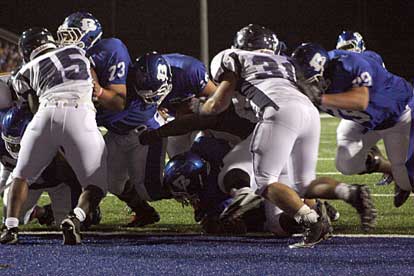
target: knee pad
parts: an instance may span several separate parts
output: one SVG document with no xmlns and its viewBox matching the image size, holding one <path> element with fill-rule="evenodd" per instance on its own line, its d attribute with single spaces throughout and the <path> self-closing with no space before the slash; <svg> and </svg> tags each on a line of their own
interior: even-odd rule
<svg viewBox="0 0 414 276">
<path fill-rule="evenodd" d="M 247 173 L 243 170 L 236 168 L 227 172 L 223 178 L 223 185 L 226 192 L 229 193 L 233 188 L 236 189 L 240 189 L 244 187 L 250 187 L 250 177 L 248 173 Z"/>
</svg>

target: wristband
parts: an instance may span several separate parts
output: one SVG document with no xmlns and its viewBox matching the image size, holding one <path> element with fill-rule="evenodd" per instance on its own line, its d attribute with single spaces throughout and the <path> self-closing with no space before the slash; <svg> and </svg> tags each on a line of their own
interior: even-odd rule
<svg viewBox="0 0 414 276">
<path fill-rule="evenodd" d="M 103 92 L 104 91 L 102 87 L 100 87 L 100 89 L 98 93 L 96 94 L 96 98 L 100 98 L 98 97 L 102 96 Z"/>
</svg>

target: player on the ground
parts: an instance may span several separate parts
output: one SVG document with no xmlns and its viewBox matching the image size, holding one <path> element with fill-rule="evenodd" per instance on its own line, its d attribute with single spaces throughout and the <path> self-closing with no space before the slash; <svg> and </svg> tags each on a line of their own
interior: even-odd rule
<svg viewBox="0 0 414 276">
<path fill-rule="evenodd" d="M 94 81 L 94 96 L 97 103 L 97 122 L 99 126 L 104 126 L 108 131 L 104 138 L 108 151 L 108 159 L 110 164 L 108 168 L 108 179 L 109 191 L 125 202 L 135 214 L 128 226 L 142 226 L 159 221 L 159 213 L 143 199 L 148 199 L 148 195 L 142 193 L 142 189 L 145 170 L 145 164 L 141 160 L 146 159 L 148 149 L 138 144 L 137 138 L 144 127 L 155 128 L 160 126 L 154 118 L 156 107 L 146 104 L 142 100 L 127 92 L 127 78 L 131 61 L 127 48 L 122 41 L 116 38 L 102 38 L 103 30 L 99 21 L 91 13 L 81 12 L 75 12 L 67 17 L 58 29 L 57 34 L 60 44 L 69 45 L 75 44 L 84 49 L 92 64 Z M 160 189 L 161 180 L 154 182 L 155 189 Z M 154 163 L 150 167 L 163 158 L 160 154 L 158 159 L 148 159 Z M 131 160 L 135 155 L 141 162 L 137 163 Z M 158 176 L 161 174 L 163 168 L 160 164 Z M 116 163 L 122 159 L 122 163 Z"/>
<path fill-rule="evenodd" d="M 337 145 L 336 166 L 339 171 L 347 175 L 374 172 L 392 173 L 396 184 L 396 193 L 394 199 L 394 206 L 399 207 L 406 201 L 412 189 L 414 156 L 413 151 L 413 140 L 414 134 L 412 123 L 412 112 L 414 108 L 413 89 L 409 83 L 402 78 L 389 72 L 377 62 L 362 55 L 345 51 L 334 51 L 330 57 L 327 51 L 317 44 L 308 43 L 302 45 L 295 50 L 293 57 L 303 72 L 303 90 L 320 109 L 332 115 L 343 119 L 337 129 Z M 377 158 L 369 158 L 368 152 L 380 139 L 383 139 L 391 166 Z"/>
<path fill-rule="evenodd" d="M 92 102 L 92 78 L 90 72 L 90 64 L 83 50 L 75 46 L 69 46 L 58 49 L 52 35 L 48 30 L 40 28 L 32 28 L 23 32 L 19 40 L 19 49 L 22 54 L 25 63 L 13 78 L 13 87 L 20 97 L 28 101 L 32 112 L 36 111 L 22 138 L 18 161 L 13 172 L 13 180 L 8 201 L 9 203 L 5 224 L 7 228 L 0 237 L 0 242 L 4 244 L 12 244 L 18 241 L 18 233 L 19 217 L 22 206 L 26 200 L 29 184 L 34 182 L 60 150 L 72 168 L 84 189 L 79 199 L 77 206 L 63 221 L 61 225 L 63 232 L 64 244 L 77 244 L 81 243 L 80 224 L 99 204 L 107 189 L 106 153 L 105 144 L 95 121 L 95 109 Z"/>
<path fill-rule="evenodd" d="M 225 224 L 219 220 L 219 216 L 232 200 L 229 194 L 224 193 L 218 185 L 218 177 L 223 161 L 223 157 L 230 151 L 231 147 L 227 141 L 210 137 L 200 137 L 195 140 L 190 151 L 174 156 L 167 164 L 165 170 L 164 185 L 170 190 L 172 195 L 176 200 L 185 204 L 190 204 L 194 209 L 194 215 L 195 221 L 200 223 L 204 231 L 211 234 L 243 234 L 248 230 L 263 230 L 264 218 L 264 213 L 263 208 L 258 213 L 254 212 L 255 215 L 260 214 L 253 223 L 244 223 L 255 218 L 245 215 L 237 223 Z M 245 184 L 249 186 L 250 182 Z"/>
<path fill-rule="evenodd" d="M 319 242 L 330 234 L 331 229 L 324 206 L 319 205 L 316 212 L 302 202 L 300 195 L 306 198 L 339 198 L 351 203 L 359 212 L 363 228 L 367 230 L 375 224 L 375 214 L 367 187 L 363 185 L 348 185 L 329 178 L 315 179 L 315 174 L 320 131 L 319 113 L 310 101 L 296 87 L 296 77 L 293 64 L 285 57 L 274 54 L 277 44 L 277 36 L 271 31 L 258 25 L 249 25 L 238 32 L 235 39 L 235 49 L 224 50 L 213 59 L 211 69 L 214 80 L 220 83 L 216 91 L 199 110 L 203 114 L 218 114 L 228 107 L 234 95 L 239 93 L 247 97 L 256 115 L 260 120 L 254 130 L 250 146 L 253 157 L 254 174 L 259 193 L 271 204 L 276 205 L 308 229 L 304 235 L 304 242 L 298 246 L 309 247 Z M 236 193 L 235 201 L 221 214 L 223 218 L 236 217 L 256 202 L 256 196 L 248 191 L 241 189 Z M 289 185 L 280 182 L 278 178 L 290 159 L 292 167 L 288 166 L 288 171 L 295 184 Z M 323 185 L 320 189 L 314 189 Z"/>
</svg>

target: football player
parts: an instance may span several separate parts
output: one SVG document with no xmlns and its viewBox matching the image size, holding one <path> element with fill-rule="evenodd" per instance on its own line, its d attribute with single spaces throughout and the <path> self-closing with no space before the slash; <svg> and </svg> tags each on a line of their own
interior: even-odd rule
<svg viewBox="0 0 414 276">
<path fill-rule="evenodd" d="M 38 219 L 40 224 L 52 225 L 54 221 L 59 225 L 67 214 L 75 207 L 81 191 L 81 187 L 72 170 L 67 164 L 61 156 L 53 158 L 53 162 L 43 171 L 41 177 L 29 186 L 28 197 L 22 208 L 21 216 L 18 220 L 25 223 L 33 219 Z M 28 124 L 34 115 L 24 106 L 13 106 L 2 116 L 1 131 L 2 138 L 0 144 L 0 161 L 4 168 L 5 185 L 9 175 L 14 168 L 17 162 L 18 153 L 20 148 L 20 140 Z M 44 207 L 35 205 L 43 192 L 48 192 L 51 199 L 52 204 Z M 7 196 L 9 189 L 4 185 L 3 207 L 4 211 L 5 216 L 7 212 Z"/>
<path fill-rule="evenodd" d="M 39 178 L 34 183 L 29 186 L 28 197 L 22 208 L 22 214 L 19 220 L 25 223 L 36 218 L 40 224 L 50 225 L 59 225 L 70 210 L 76 207 L 82 188 L 73 171 L 64 158 L 62 154 L 58 153 L 52 161 L 50 165 L 44 170 Z M 11 179 L 7 181 L 17 162 L 21 138 L 28 124 L 33 116 L 25 104 L 9 108 L 1 118 L 0 161 L 4 168 L 2 172 L 2 185 L 0 185 L 0 191 L 4 190 L 3 201 L 3 214 L 6 215 L 7 211 L 7 195 L 9 191 L 9 186 Z M 99 207 L 82 223 L 81 228 L 85 229 L 94 224 L 98 224 L 101 220 Z M 35 205 L 43 192 L 47 192 L 51 200 L 51 204 L 43 206 Z"/>
<path fill-rule="evenodd" d="M 310 43 L 299 46 L 292 56 L 301 69 L 303 76 L 303 90 L 319 109 L 342 119 L 337 129 L 337 144 L 336 167 L 342 173 L 348 175 L 375 172 L 392 173 L 396 184 L 396 191 L 394 199 L 394 206 L 399 207 L 406 201 L 412 189 L 413 181 L 413 148 L 412 111 L 414 107 L 413 90 L 410 84 L 402 78 L 389 72 L 376 61 L 363 55 L 346 51 L 334 51 L 330 53 L 317 44 Z M 381 139 L 383 139 L 392 170 L 377 158 L 369 158 L 368 151 Z"/>
<path fill-rule="evenodd" d="M 168 63 L 171 69 L 172 81 L 172 88 L 170 93 L 157 100 L 158 108 L 164 116 L 167 121 L 172 120 L 190 112 L 191 100 L 202 97 L 207 97 L 214 93 L 216 87 L 210 79 L 205 66 L 202 62 L 190 56 L 176 53 L 171 54 L 163 54 L 162 56 Z M 169 156 L 175 156 L 175 155 L 189 150 L 196 133 L 192 132 L 178 136 L 170 137 L 168 141 L 167 151 Z M 137 92 L 144 100 L 147 96 L 145 91 L 143 90 Z"/>
<path fill-rule="evenodd" d="M 359 32 L 351 31 L 347 30 L 349 31 L 344 31 L 340 33 L 337 40 L 336 49 L 339 50 L 352 51 L 350 52 L 360 53 L 368 57 L 372 58 L 378 62 L 384 67 L 385 67 L 382 57 L 377 53 L 373 51 L 369 50 L 366 50 L 365 43 L 362 36 Z"/>
<path fill-rule="evenodd" d="M 25 63 L 12 79 L 13 87 L 20 97 L 29 103 L 32 112 L 36 112 L 23 135 L 16 166 L 13 171 L 13 181 L 8 199 L 7 217 L 5 223 L 7 229 L 0 237 L 0 243 L 11 244 L 18 242 L 17 234 L 21 209 L 27 197 L 29 184 L 33 183 L 53 159 L 59 150 L 63 152 L 67 161 L 73 169 L 80 183 L 84 189 L 79 199 L 77 206 L 62 222 L 64 244 L 77 244 L 81 243 L 80 228 L 80 222 L 84 221 L 91 211 L 96 209 L 107 190 L 106 150 L 104 141 L 97 126 L 95 118 L 95 109 L 92 102 L 92 78 L 90 72 L 90 64 L 83 50 L 75 46 L 64 47 L 59 49 L 52 35 L 48 30 L 41 28 L 32 28 L 23 32 L 19 40 L 19 50 L 23 57 Z"/>
<path fill-rule="evenodd" d="M 263 231 L 265 218 L 263 205 L 257 210 L 245 213 L 241 219 L 235 223 L 227 224 L 220 221 L 219 216 L 232 200 L 229 194 L 223 193 L 218 184 L 218 176 L 223 163 L 224 156 L 230 151 L 231 147 L 226 140 L 203 136 L 196 139 L 193 144 L 190 151 L 174 156 L 167 164 L 165 170 L 164 184 L 170 191 L 172 195 L 176 200 L 185 204 L 190 204 L 194 209 L 194 215 L 195 221 L 200 223 L 205 232 L 211 234 L 243 234 L 247 231 Z M 248 177 L 248 181 L 237 181 L 239 185 L 243 185 L 250 186 L 250 181 Z"/>
<path fill-rule="evenodd" d="M 336 48 L 338 50 L 344 50 L 353 52 L 360 53 L 376 60 L 385 67 L 382 59 L 380 55 L 374 51 L 366 50 L 365 43 L 361 34 L 357 32 L 351 31 L 343 31 L 338 37 Z M 379 148 L 375 144 L 368 153 L 368 158 L 372 159 L 372 160 L 376 159 L 381 162 L 390 169 L 391 164 L 382 154 Z M 390 184 L 393 180 L 392 174 L 385 173 L 380 180 L 376 185 L 385 185 Z M 330 58 L 335 56 L 335 51 L 331 51 L 327 53 L 330 54 Z"/>
<path fill-rule="evenodd" d="M 233 49 L 225 50 L 216 55 L 211 64 L 211 70 L 214 80 L 220 83 L 215 93 L 200 108 L 201 114 L 218 114 L 228 107 L 234 95 L 239 93 L 247 97 L 256 115 L 260 120 L 253 131 L 250 147 L 253 157 L 254 176 L 258 187 L 258 193 L 266 199 L 269 204 L 276 205 L 308 229 L 305 233 L 303 242 L 296 246 L 311 247 L 331 234 L 331 227 L 324 206 L 319 203 L 316 211 L 304 204 L 300 197 L 343 199 L 356 208 L 360 216 L 363 229 L 368 230 L 375 225 L 375 213 L 367 185 L 348 185 L 329 178 L 320 178 L 315 180 L 315 176 L 320 130 L 319 112 L 313 105 L 297 88 L 295 68 L 288 58 L 274 54 L 278 41 L 276 35 L 265 27 L 252 24 L 241 29 L 236 35 Z M 236 192 L 235 201 L 222 213 L 222 218 L 234 218 L 248 208 L 250 202 L 253 206 L 257 196 L 245 189 L 241 189 Z M 279 176 L 288 163 L 288 174 L 293 180 L 293 184 L 280 183 Z"/>
<path fill-rule="evenodd" d="M 156 145 L 157 157 L 150 157 L 154 150 L 149 150 L 138 143 L 137 137 L 144 128 L 155 128 L 159 126 L 158 122 L 154 119 L 156 112 L 156 106 L 147 104 L 133 94 L 127 92 L 127 78 L 131 61 L 127 48 L 122 41 L 116 38 L 102 38 L 103 30 L 101 24 L 92 14 L 84 12 L 75 12 L 67 17 L 58 29 L 57 34 L 59 41 L 62 45 L 70 45 L 74 44 L 84 49 L 91 62 L 94 81 L 94 97 L 97 103 L 97 122 L 99 126 L 105 127 L 108 131 L 104 138 L 108 152 L 108 158 L 110 165 L 108 169 L 108 179 L 109 191 L 125 202 L 135 214 L 128 226 L 142 226 L 160 221 L 159 215 L 154 208 L 147 203 L 148 197 L 143 188 L 143 179 L 150 179 L 146 174 L 159 175 L 152 177 L 154 189 L 159 189 L 161 185 L 160 177 L 163 169 L 162 145 Z M 152 172 L 147 171 L 149 167 L 153 168 Z M 143 160 L 148 160 L 148 164 Z"/>
</svg>

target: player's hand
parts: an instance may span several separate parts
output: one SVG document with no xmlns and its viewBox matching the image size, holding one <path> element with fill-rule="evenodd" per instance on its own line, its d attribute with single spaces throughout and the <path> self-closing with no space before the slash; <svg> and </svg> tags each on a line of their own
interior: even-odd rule
<svg viewBox="0 0 414 276">
<path fill-rule="evenodd" d="M 204 105 L 205 99 L 203 98 L 198 98 L 194 97 L 190 99 L 189 104 L 189 109 L 193 112 L 197 114 L 200 114 L 202 107 L 203 103 Z"/>
<path fill-rule="evenodd" d="M 162 139 L 158 134 L 156 130 L 144 130 L 139 136 L 139 142 L 143 145 L 148 145 L 156 143 L 162 140 Z"/>
<path fill-rule="evenodd" d="M 322 91 L 320 87 L 319 87 L 315 84 L 311 84 L 306 82 L 302 80 L 298 80 L 297 83 L 299 88 L 301 92 L 307 96 L 312 102 L 314 105 L 319 106 L 321 105 L 322 95 Z"/>
</svg>

